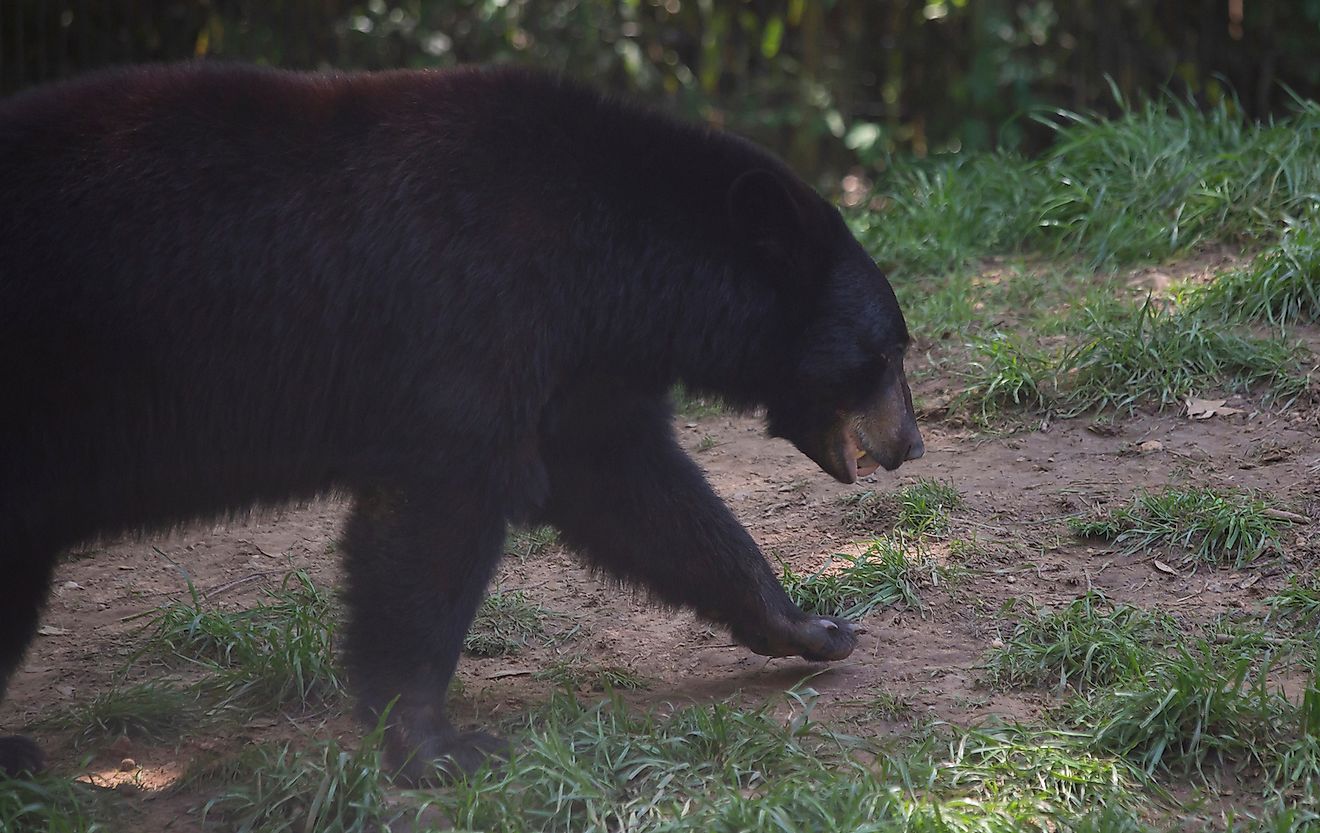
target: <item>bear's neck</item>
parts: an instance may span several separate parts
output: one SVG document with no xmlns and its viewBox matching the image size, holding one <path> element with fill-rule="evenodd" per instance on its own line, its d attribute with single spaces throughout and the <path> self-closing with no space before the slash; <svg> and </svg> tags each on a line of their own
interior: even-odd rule
<svg viewBox="0 0 1320 833">
<path fill-rule="evenodd" d="M 575 313 L 589 363 L 604 363 L 610 373 L 667 387 L 679 382 L 694 390 L 717 394 L 740 407 L 749 408 L 764 404 L 765 394 L 777 374 L 782 375 L 789 345 L 785 332 L 795 332 L 792 321 L 801 315 L 783 302 L 769 282 L 735 272 L 728 253 L 699 230 L 684 234 L 631 222 L 606 232 L 611 256 L 587 277 L 593 302 L 576 304 Z"/>
</svg>

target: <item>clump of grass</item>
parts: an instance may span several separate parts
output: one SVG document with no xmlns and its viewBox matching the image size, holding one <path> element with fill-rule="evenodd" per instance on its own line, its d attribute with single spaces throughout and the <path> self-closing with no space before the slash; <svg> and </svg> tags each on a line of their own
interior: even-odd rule
<svg viewBox="0 0 1320 833">
<path fill-rule="evenodd" d="M 1187 549 L 1184 561 L 1216 565 L 1244 566 L 1262 555 L 1280 549 L 1279 521 L 1270 515 L 1268 503 L 1258 495 L 1242 492 L 1222 492 L 1211 488 L 1171 487 L 1155 492 L 1140 491 L 1129 505 L 1069 520 L 1069 526 L 1077 536 L 1107 539 L 1124 546 L 1126 554 L 1162 545 Z"/>
<path fill-rule="evenodd" d="M 89 702 L 48 721 L 51 725 L 72 730 L 74 745 L 79 746 L 122 737 L 128 737 L 158 742 L 172 739 L 196 723 L 201 711 L 196 692 L 181 689 L 173 685 L 149 682 L 122 688 L 114 688 L 95 697 Z"/>
<path fill-rule="evenodd" d="M 518 653 L 530 640 L 546 637 L 545 621 L 549 611 L 530 601 L 522 591 L 501 592 L 496 591 L 489 594 L 483 602 L 464 640 L 464 650 L 472 656 L 492 657 Z"/>
<path fill-rule="evenodd" d="M 805 611 L 815 614 L 859 619 L 877 608 L 898 605 L 919 610 L 922 606 L 919 587 L 938 580 L 939 570 L 919 553 L 910 552 L 893 539 L 877 539 L 862 554 L 853 556 L 837 554 L 818 570 L 809 574 L 798 573 L 784 563 L 781 581 L 792 600 Z"/>
<path fill-rule="evenodd" d="M 897 495 L 899 514 L 896 526 L 902 531 L 916 535 L 945 533 L 949 527 L 949 511 L 962 506 L 962 496 L 951 484 L 928 478 L 919 478 L 917 482 L 900 490 Z"/>
<path fill-rule="evenodd" d="M 9 833 L 99 833 L 119 828 L 105 823 L 110 809 L 102 797 L 96 794 L 90 786 L 54 774 L 35 777 L 11 778 L 0 777 L 0 829 Z"/>
<path fill-rule="evenodd" d="M 1207 390 L 1247 391 L 1258 386 L 1267 387 L 1273 398 L 1289 400 L 1304 392 L 1309 382 L 1299 363 L 1297 348 L 1281 341 L 1252 338 L 1229 332 L 1219 321 L 1158 306 L 1150 296 L 1137 308 L 1115 303 L 1085 306 L 1075 336 L 1079 342 L 1061 358 L 1056 371 L 1059 381 L 1061 403 L 1070 415 L 1093 409 L 1133 410 L 1138 403 L 1149 402 L 1161 408 L 1182 404 L 1190 395 Z"/>
<path fill-rule="evenodd" d="M 902 830 L 920 833 L 1057 829 L 1078 814 L 1129 805 L 1130 765 L 1096 757 L 1065 734 L 989 730 L 959 734 L 946 746 L 922 739 L 915 745 L 867 746 L 865 741 L 833 735 L 810 720 L 814 692 L 796 692 L 787 703 L 792 714 L 778 719 L 774 703 L 747 712 L 724 703 L 684 708 L 663 716 L 627 710 L 618 699 L 590 707 L 562 694 L 532 720 L 511 760 L 502 769 L 481 772 L 427 798 L 459 829 L 484 830 L 593 831 L 768 830 Z M 864 767 L 853 754 L 861 750 L 875 761 Z"/>
<path fill-rule="evenodd" d="M 541 526 L 528 529 L 516 529 L 511 532 L 505 546 L 505 552 L 521 559 L 537 556 L 547 548 L 557 543 L 559 538 L 557 530 L 549 526 Z"/>
<path fill-rule="evenodd" d="M 386 791 L 387 780 L 382 774 L 380 760 L 380 729 L 364 738 L 356 752 L 345 749 L 334 740 L 322 742 L 301 752 L 286 745 L 260 745 L 244 752 L 239 760 L 209 772 L 194 774 L 191 783 L 231 782 L 228 790 L 206 802 L 201 811 L 203 820 L 221 819 L 228 829 L 269 833 L 299 833 L 312 830 L 322 833 L 375 833 L 401 813 L 391 808 Z"/>
<path fill-rule="evenodd" d="M 1083 258 L 1091 267 L 1110 267 L 1129 262 L 1166 258 L 1205 241 L 1273 237 L 1288 218 L 1301 216 L 1320 191 L 1320 159 L 1312 152 L 1320 132 L 1320 106 L 1304 101 L 1293 116 L 1267 124 L 1249 122 L 1231 100 L 1207 109 L 1169 98 L 1133 106 L 1120 100 L 1122 116 L 1108 120 L 1063 111 L 1045 122 L 1056 130 L 1056 142 L 1044 157 L 1030 161 L 1009 152 L 890 166 L 878 182 L 871 206 L 852 215 L 853 229 L 886 268 L 901 273 L 931 274 L 956 269 L 978 257 L 1019 251 Z"/>
<path fill-rule="evenodd" d="M 962 506 L 962 496 L 952 485 L 935 479 L 919 478 L 916 482 L 892 494 L 868 490 L 845 494 L 838 501 L 845 506 L 844 521 L 847 526 L 869 530 L 894 529 L 907 535 L 942 534 L 949 530 L 949 511 Z"/>
<path fill-rule="evenodd" d="M 983 421 L 1007 409 L 1045 410 L 1051 401 L 1047 388 L 1054 380 L 1054 360 L 1042 352 L 1005 333 L 995 333 L 986 338 L 979 339 L 972 345 L 975 353 L 965 374 L 969 383 L 956 400 L 961 407 L 975 407 Z"/>
<path fill-rule="evenodd" d="M 561 688 L 570 689 L 586 688 L 597 691 L 630 690 L 644 690 L 651 687 L 651 680 L 629 669 L 616 666 L 588 666 L 579 661 L 561 660 L 544 667 L 533 675 L 534 679 L 548 681 Z"/>
<path fill-rule="evenodd" d="M 878 718 L 884 720 L 894 720 L 911 716 L 914 712 L 914 705 L 906 697 L 888 692 L 880 692 L 868 698 L 861 703 L 867 716 Z"/>
<path fill-rule="evenodd" d="M 871 530 L 892 528 L 897 519 L 897 502 L 893 494 L 869 489 L 846 493 L 837 500 L 845 507 L 843 518 L 844 524 L 849 527 Z"/>
<path fill-rule="evenodd" d="M 1074 702 L 1070 708 L 1077 724 L 1093 731 L 1095 748 L 1132 759 L 1146 772 L 1168 771 L 1178 774 L 1204 774 L 1206 764 L 1258 767 L 1267 765 L 1296 711 L 1286 698 L 1268 687 L 1269 660 L 1258 662 L 1259 652 L 1227 649 L 1205 642 L 1190 646 L 1180 645 L 1172 654 L 1147 666 L 1143 673 L 1114 688 Z"/>
<path fill-rule="evenodd" d="M 198 664 L 212 673 L 202 685 L 219 699 L 219 708 L 235 707 L 249 711 L 307 708 L 340 698 L 346 688 L 335 662 L 332 647 L 335 619 L 330 598 L 303 572 L 288 574 L 278 589 L 267 592 L 265 599 L 251 610 L 227 611 L 208 606 L 190 585 L 191 600 L 165 606 L 152 615 L 146 626 L 149 635 L 145 652 Z"/>
<path fill-rule="evenodd" d="M 987 661 L 988 678 L 995 685 L 1009 687 L 1052 685 L 1060 691 L 1069 686 L 1080 689 L 1104 686 L 1139 677 L 1155 656 L 1159 645 L 1171 640 L 1175 632 L 1175 625 L 1168 616 L 1153 613 L 1125 604 L 1115 605 L 1100 591 L 1092 590 L 1057 611 L 1035 607 L 1017 625 L 1003 645 L 992 650 Z"/>
<path fill-rule="evenodd" d="M 1266 599 L 1265 604 L 1270 608 L 1270 618 L 1285 621 L 1299 628 L 1315 628 L 1320 625 L 1320 584 L 1313 575 L 1300 579 L 1295 576 L 1290 579 L 1288 586 Z"/>
<path fill-rule="evenodd" d="M 710 395 L 696 393 L 679 384 L 675 386 L 671 392 L 671 400 L 675 413 L 687 419 L 701 419 L 724 415 L 730 412 L 729 406 L 718 398 Z"/>
<path fill-rule="evenodd" d="M 479 772 L 433 799 L 458 829 L 567 831 L 578 830 L 652 830 L 711 817 L 741 789 L 757 792 L 771 789 L 780 778 L 820 773 L 825 768 L 816 754 L 823 746 L 818 738 L 773 719 L 767 709 L 744 713 L 724 703 L 683 709 L 665 718 L 629 711 L 617 700 L 586 708 L 571 696 L 557 695 L 528 728 L 511 761 L 498 771 Z"/>
<path fill-rule="evenodd" d="M 1117 806 L 1130 806 L 1133 798 L 1132 789 L 1143 780 L 1131 764 L 1119 758 L 1095 755 L 1087 749 L 1089 734 L 1057 730 L 1036 730 L 1014 725 L 991 726 L 954 730 L 945 755 L 936 766 L 937 783 L 947 789 L 1006 799 L 1011 804 L 1024 799 L 1070 813 L 1111 803 Z"/>
<path fill-rule="evenodd" d="M 893 166 L 879 184 L 873 210 L 853 213 L 850 218 L 854 232 L 876 254 L 882 268 L 901 273 L 930 274 L 952 270 L 981 255 L 1018 249 L 1039 220 L 1037 206 L 1044 197 L 1046 183 L 1039 175 L 1039 164 L 1013 154 L 962 155 L 926 163 L 908 163 Z"/>
<path fill-rule="evenodd" d="M 1278 789 L 1286 791 L 1300 787 L 1306 790 L 1312 789 L 1315 784 L 1320 783 L 1320 669 L 1320 663 L 1313 663 L 1313 670 L 1308 685 L 1304 690 L 1295 710 L 1284 719 L 1288 737 L 1279 747 L 1270 763 L 1269 782 Z"/>
<path fill-rule="evenodd" d="M 1186 301 L 1188 308 L 1206 316 L 1234 322 L 1249 321 L 1267 322 L 1282 329 L 1297 323 L 1309 323 L 1320 319 L 1320 223 L 1313 218 L 1294 227 L 1284 235 L 1278 245 L 1260 256 L 1247 268 L 1219 276 L 1209 285 L 1192 291 Z"/>
</svg>

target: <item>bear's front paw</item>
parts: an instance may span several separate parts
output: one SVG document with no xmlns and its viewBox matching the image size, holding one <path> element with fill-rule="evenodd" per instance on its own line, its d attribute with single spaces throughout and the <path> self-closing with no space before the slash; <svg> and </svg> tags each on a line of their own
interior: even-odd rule
<svg viewBox="0 0 1320 833">
<path fill-rule="evenodd" d="M 804 616 L 800 619 L 772 621 L 762 632 L 752 633 L 735 631 L 735 637 L 754 652 L 771 657 L 800 656 L 811 661 L 832 661 L 847 658 L 857 646 L 859 626 L 843 618 L 822 616 Z"/>
</svg>

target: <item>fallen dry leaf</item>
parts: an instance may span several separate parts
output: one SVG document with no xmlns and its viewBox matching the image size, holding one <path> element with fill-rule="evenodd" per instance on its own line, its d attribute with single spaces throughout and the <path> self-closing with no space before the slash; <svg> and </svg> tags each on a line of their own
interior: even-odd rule
<svg viewBox="0 0 1320 833">
<path fill-rule="evenodd" d="M 1218 416 L 1225 416 L 1242 413 L 1242 409 L 1226 406 L 1226 400 L 1209 400 L 1189 398 L 1186 403 L 1188 417 L 1195 420 L 1203 420 Z"/>
<path fill-rule="evenodd" d="M 1176 569 L 1166 563 L 1156 559 L 1152 561 L 1154 568 L 1159 571 L 1172 576 L 1176 576 L 1180 574 Z"/>
</svg>

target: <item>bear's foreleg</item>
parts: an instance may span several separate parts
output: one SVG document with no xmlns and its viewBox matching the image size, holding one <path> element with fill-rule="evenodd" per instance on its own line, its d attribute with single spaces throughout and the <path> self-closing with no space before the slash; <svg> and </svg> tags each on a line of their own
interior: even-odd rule
<svg viewBox="0 0 1320 833">
<path fill-rule="evenodd" d="M 729 627 L 736 639 L 753 651 L 770 656 L 801 656 L 813 660 L 838 660 L 850 655 L 857 642 L 855 626 L 843 619 L 807 615 L 790 600 L 754 541 L 706 482 L 702 474 L 674 440 L 667 402 L 662 397 L 621 395 L 562 403 L 542 441 L 542 454 L 551 484 L 543 519 L 559 528 L 566 542 L 584 555 L 592 564 L 620 578 L 640 584 L 665 603 L 689 607 L 706 618 Z"/>
</svg>

